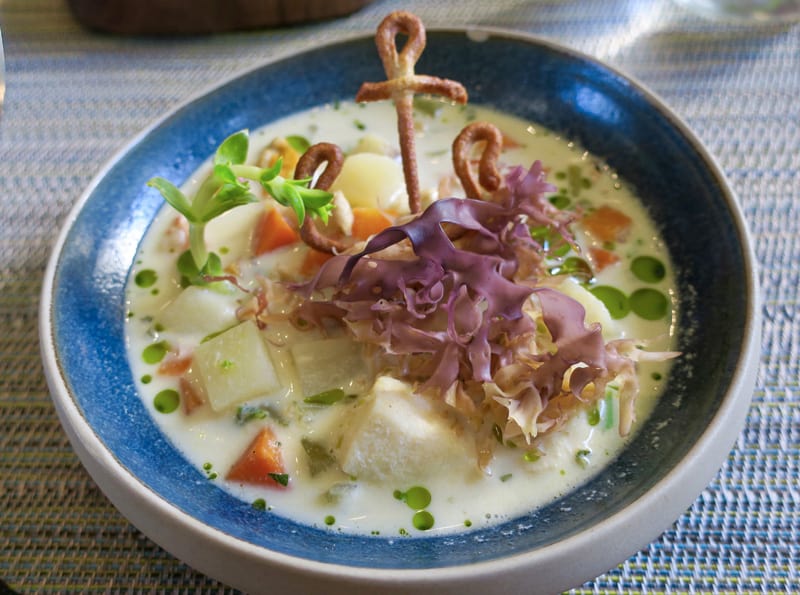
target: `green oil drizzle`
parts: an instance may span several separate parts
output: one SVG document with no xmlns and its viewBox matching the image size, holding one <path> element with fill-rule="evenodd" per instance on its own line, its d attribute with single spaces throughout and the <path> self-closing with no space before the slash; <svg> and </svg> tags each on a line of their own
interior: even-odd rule
<svg viewBox="0 0 800 595">
<path fill-rule="evenodd" d="M 410 487 L 405 493 L 397 489 L 394 493 L 394 497 L 399 500 L 404 501 L 412 510 L 421 510 L 427 507 L 431 501 L 431 494 L 426 488 L 419 486 Z"/>
<path fill-rule="evenodd" d="M 429 512 L 425 510 L 416 512 L 412 519 L 413 526 L 417 529 L 421 531 L 430 530 L 434 525 L 434 519 L 433 515 Z"/>
<path fill-rule="evenodd" d="M 661 292 L 657 290 L 649 288 L 644 288 L 635 291 L 629 298 L 630 306 L 633 312 L 642 318 L 649 320 L 660 320 L 666 315 L 668 308 L 668 301 L 665 295 Z"/>
<path fill-rule="evenodd" d="M 134 276 L 134 281 L 138 287 L 143 288 L 147 288 L 151 287 L 156 283 L 158 278 L 157 274 L 154 270 L 148 269 L 140 271 Z"/>
<path fill-rule="evenodd" d="M 404 492 L 400 490 L 395 490 L 393 494 L 396 500 L 404 501 L 409 508 L 416 511 L 412 519 L 412 523 L 415 528 L 419 530 L 428 530 L 434 526 L 434 518 L 432 514 L 426 510 L 432 499 L 429 491 L 425 488 L 421 486 L 413 486 Z M 399 531 L 403 534 L 403 528 Z"/>
<path fill-rule="evenodd" d="M 145 363 L 150 364 L 155 364 L 160 362 L 164 357 L 169 349 L 169 344 L 165 341 L 161 341 L 150 345 L 145 348 L 142 353 L 142 358 Z"/>
<path fill-rule="evenodd" d="M 173 389 L 165 389 L 156 394 L 153 401 L 154 408 L 161 413 L 166 414 L 172 413 L 178 408 L 180 401 L 179 393 Z"/>
<path fill-rule="evenodd" d="M 627 297 L 623 292 L 616 288 L 611 286 L 597 286 L 590 290 L 592 294 L 604 303 L 612 319 L 620 319 L 625 317 L 631 310 L 631 306 Z"/>
<path fill-rule="evenodd" d="M 647 283 L 655 283 L 663 280 L 666 274 L 666 269 L 664 264 L 656 258 L 649 256 L 638 256 L 631 263 L 631 270 L 636 277 L 640 280 Z"/>
</svg>

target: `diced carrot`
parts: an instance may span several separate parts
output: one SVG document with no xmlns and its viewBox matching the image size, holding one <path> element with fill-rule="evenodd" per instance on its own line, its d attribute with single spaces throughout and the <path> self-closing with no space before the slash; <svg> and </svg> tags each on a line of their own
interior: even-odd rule
<svg viewBox="0 0 800 595">
<path fill-rule="evenodd" d="M 354 207 L 352 210 L 353 215 L 352 236 L 361 240 L 365 240 L 389 227 L 393 224 L 392 220 L 382 211 L 376 208 L 368 207 Z"/>
<path fill-rule="evenodd" d="M 309 249 L 305 257 L 300 270 L 301 274 L 305 276 L 315 275 L 321 266 L 334 255 L 313 249 Z"/>
<path fill-rule="evenodd" d="M 187 415 L 191 414 L 196 409 L 204 404 L 204 400 L 202 396 L 194 387 L 194 385 L 185 377 L 181 377 L 179 381 L 179 389 L 181 397 L 181 403 L 183 412 Z"/>
<path fill-rule="evenodd" d="M 255 255 L 260 255 L 286 245 L 296 242 L 300 239 L 298 231 L 292 227 L 289 223 L 277 209 L 272 209 L 267 212 L 262 214 L 255 229 L 253 239 L 253 251 Z"/>
<path fill-rule="evenodd" d="M 607 205 L 603 205 L 585 216 L 582 221 L 585 230 L 594 237 L 602 242 L 611 242 L 624 241 L 629 233 L 632 221 L 631 218 L 613 207 Z"/>
<path fill-rule="evenodd" d="M 285 470 L 282 459 L 280 445 L 270 427 L 264 427 L 230 469 L 226 477 L 229 480 L 280 488 L 285 487 L 276 476 L 281 476 L 285 474 Z"/>
<path fill-rule="evenodd" d="M 192 354 L 182 355 L 171 351 L 161 362 L 157 370 L 159 374 L 171 376 L 180 376 L 184 374 L 192 364 Z"/>
<path fill-rule="evenodd" d="M 618 262 L 620 259 L 617 254 L 601 248 L 590 248 L 589 253 L 590 259 L 594 266 L 596 272 L 599 272 L 612 265 Z"/>
</svg>

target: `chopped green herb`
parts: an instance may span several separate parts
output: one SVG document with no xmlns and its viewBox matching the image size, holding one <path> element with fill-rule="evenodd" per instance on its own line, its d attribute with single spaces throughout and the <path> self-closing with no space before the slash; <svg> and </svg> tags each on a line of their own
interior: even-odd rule
<svg viewBox="0 0 800 595">
<path fill-rule="evenodd" d="M 237 425 L 243 425 L 247 422 L 266 418 L 268 413 L 265 409 L 259 406 L 246 404 L 238 406 L 235 418 Z"/>
<path fill-rule="evenodd" d="M 308 465 L 309 471 L 312 477 L 316 476 L 328 469 L 336 463 L 336 459 L 325 446 L 308 438 L 305 437 L 300 440 L 308 459 Z"/>
<path fill-rule="evenodd" d="M 254 509 L 263 511 L 266 510 L 267 506 L 266 502 L 263 498 L 259 498 L 255 500 L 254 500 L 252 504 L 252 506 Z"/>
<path fill-rule="evenodd" d="M 297 153 L 302 154 L 306 152 L 310 148 L 311 144 L 309 140 L 302 136 L 298 135 L 290 135 L 284 138 L 287 142 Z"/>
<path fill-rule="evenodd" d="M 365 124 L 361 121 L 357 119 L 353 121 L 353 123 L 356 128 L 361 131 L 367 130 L 366 129 L 366 124 Z"/>
<path fill-rule="evenodd" d="M 575 458 L 576 461 L 580 466 L 585 468 L 589 465 L 590 461 L 591 450 L 586 449 L 582 449 L 577 451 Z"/>
<path fill-rule="evenodd" d="M 324 520 L 324 523 L 328 526 L 335 524 L 335 517 L 331 515 L 327 515 Z"/>
<path fill-rule="evenodd" d="M 599 424 L 601 418 L 600 409 L 596 406 L 587 411 L 587 420 L 590 426 L 595 426 Z"/>
<path fill-rule="evenodd" d="M 284 473 L 269 473 L 268 475 L 277 483 L 284 487 L 288 485 L 289 478 L 288 474 Z"/>
<path fill-rule="evenodd" d="M 513 474 L 511 473 L 507 473 L 499 477 L 501 482 L 506 482 L 510 480 L 512 478 Z"/>
<path fill-rule="evenodd" d="M 311 396 L 304 398 L 304 402 L 309 404 L 324 405 L 331 405 L 345 398 L 345 391 L 341 388 L 337 388 L 321 392 Z"/>
</svg>

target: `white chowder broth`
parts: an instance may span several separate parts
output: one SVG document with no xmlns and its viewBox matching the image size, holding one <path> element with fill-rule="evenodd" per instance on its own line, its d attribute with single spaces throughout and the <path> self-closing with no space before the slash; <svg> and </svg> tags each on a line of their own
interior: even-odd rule
<svg viewBox="0 0 800 595">
<path fill-rule="evenodd" d="M 461 107 L 423 99 L 415 108 L 417 160 L 424 207 L 440 198 L 465 196 L 451 164 L 451 145 L 458 132 L 472 120 L 496 124 L 505 139 L 499 165 L 528 167 L 540 159 L 553 190 L 545 197 L 555 208 L 571 215 L 574 244 L 547 253 L 543 284 L 575 299 L 585 307 L 587 327 L 599 322 L 603 340 L 636 339 L 636 350 L 667 354 L 634 364 L 639 386 L 632 429 L 621 432 L 620 380 L 613 377 L 594 398 L 591 383 L 564 422 L 535 436 L 505 431 L 504 423 L 470 425 L 444 398 L 417 391 L 417 383 L 379 369 L 343 325 L 313 326 L 291 316 L 285 300 L 294 284 L 306 281 L 317 272 L 307 246 L 299 240 L 255 254 L 259 222 L 273 209 L 295 228 L 297 219 L 258 188 L 262 201 L 238 207 L 211 221 L 204 232 L 209 251 L 218 254 L 228 279 L 205 286 L 183 285 L 176 263 L 187 247 L 185 221 L 166 204 L 143 239 L 128 281 L 126 338 L 130 363 L 139 393 L 158 426 L 203 478 L 268 514 L 278 514 L 325 530 L 389 536 L 468 530 L 511 519 L 552 501 L 590 479 L 612 461 L 651 411 L 668 376 L 678 300 L 668 255 L 656 228 L 630 189 L 609 167 L 570 142 L 532 123 L 481 107 Z M 381 211 L 396 225 L 409 217 L 396 133 L 396 117 L 391 103 L 363 104 L 344 102 L 318 107 L 275 122 L 250 134 L 248 162 L 258 163 L 265 148 L 325 141 L 339 144 L 347 159 L 332 189 L 344 211 Z M 265 434 L 281 465 L 253 482 L 248 469 L 231 472 Z M 258 288 L 269 302 L 269 314 L 257 325 L 252 317 Z M 208 163 L 181 187 L 191 197 L 211 169 Z M 330 223 L 352 233 L 355 215 Z M 547 230 L 531 228 L 544 247 Z"/>
</svg>

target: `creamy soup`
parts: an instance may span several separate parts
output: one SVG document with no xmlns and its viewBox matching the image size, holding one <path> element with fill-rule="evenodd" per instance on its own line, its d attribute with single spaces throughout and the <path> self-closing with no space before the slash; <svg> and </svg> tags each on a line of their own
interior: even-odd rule
<svg viewBox="0 0 800 595">
<path fill-rule="evenodd" d="M 350 326 L 329 321 L 320 327 L 292 314 L 299 301 L 295 288 L 312 280 L 326 259 L 311 259 L 308 246 L 292 237 L 293 213 L 261 193 L 260 201 L 233 209 L 210 222 L 204 232 L 208 249 L 219 256 L 223 273 L 206 285 L 190 285 L 176 263 L 188 245 L 186 224 L 169 205 L 160 212 L 142 242 L 127 285 L 129 360 L 143 401 L 160 428 L 206 480 L 263 510 L 334 531 L 397 535 L 469 530 L 518 516 L 562 496 L 600 471 L 617 455 L 654 406 L 670 368 L 667 354 L 634 364 L 639 388 L 632 431 L 619 397 L 623 380 L 589 383 L 569 414 L 551 429 L 541 423 L 534 436 L 506 423 L 483 424 L 474 421 L 484 406 L 501 416 L 515 405 L 498 387 L 476 413 L 456 406 L 451 395 L 420 389 L 420 379 L 404 377 L 399 368 L 376 363 L 382 356 L 358 343 Z M 665 354 L 672 346 L 677 298 L 668 255 L 656 228 L 628 186 L 608 167 L 574 144 L 530 122 L 479 107 L 459 107 L 422 99 L 415 108 L 419 175 L 424 207 L 450 196 L 464 197 L 451 165 L 451 142 L 465 124 L 477 120 L 495 123 L 505 137 L 501 166 L 528 166 L 540 159 L 551 185 L 546 199 L 569 218 L 574 244 L 559 242 L 546 227 L 530 224 L 529 231 L 543 248 L 540 284 L 584 305 L 587 325 L 601 324 L 603 340 L 634 339 L 651 352 Z M 250 134 L 248 163 L 256 163 L 266 151 L 292 161 L 291 153 L 319 141 L 337 142 L 346 156 L 345 166 L 333 186 L 335 209 L 328 224 L 356 234 L 357 224 L 366 225 L 367 238 L 378 212 L 394 225 L 409 221 L 392 105 L 337 103 L 287 117 Z M 268 447 L 281 466 L 265 470 L 270 480 L 254 482 L 243 459 L 266 430 Z M 274 209 L 290 227 L 287 243 L 264 242 L 263 220 Z M 199 190 L 212 165 L 207 164 L 182 186 L 188 197 Z M 522 310 L 536 318 L 535 304 Z M 470 391 L 482 391 L 480 383 L 469 383 Z M 578 364 L 564 377 L 581 372 Z"/>
</svg>

